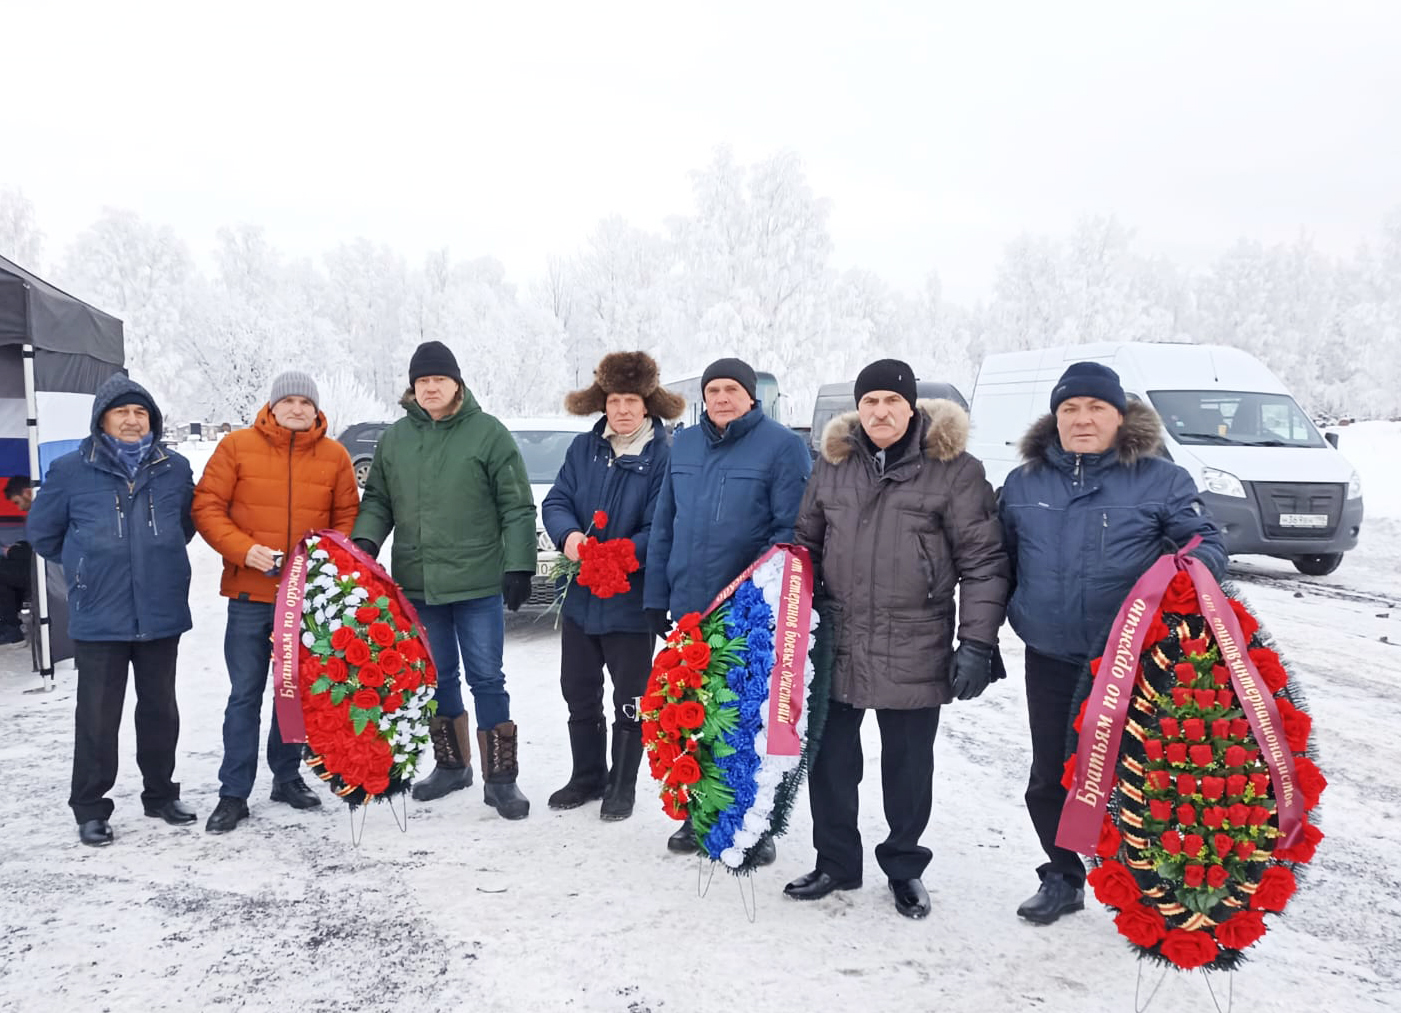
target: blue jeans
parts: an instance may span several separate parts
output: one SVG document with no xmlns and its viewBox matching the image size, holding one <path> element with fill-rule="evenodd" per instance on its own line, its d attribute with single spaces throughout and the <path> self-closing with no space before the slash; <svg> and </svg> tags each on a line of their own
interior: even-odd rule
<svg viewBox="0 0 1401 1013">
<path fill-rule="evenodd" d="M 504 610 L 502 596 L 492 596 L 437 605 L 412 601 L 427 635 L 437 672 L 436 698 L 439 717 L 455 718 L 464 712 L 459 671 L 459 652 L 473 700 L 478 726 L 488 730 L 510 719 L 510 700 L 504 684 L 503 660 L 504 642 Z"/>
<path fill-rule="evenodd" d="M 273 604 L 234 599 L 229 599 L 224 650 L 231 686 L 223 723 L 224 756 L 219 771 L 220 795 L 245 799 L 249 797 L 256 777 L 260 718 L 272 657 Z M 274 708 L 266 746 L 267 761 L 275 783 L 298 777 L 302 748 L 300 743 L 283 743 Z"/>
</svg>

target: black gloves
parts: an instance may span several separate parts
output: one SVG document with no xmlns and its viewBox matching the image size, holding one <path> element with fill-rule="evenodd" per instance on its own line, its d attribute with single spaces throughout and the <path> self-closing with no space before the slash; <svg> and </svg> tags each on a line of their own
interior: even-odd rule
<svg viewBox="0 0 1401 1013">
<path fill-rule="evenodd" d="M 668 617 L 668 609 L 660 609 L 650 608 L 645 610 L 649 625 L 656 637 L 664 639 L 671 630 L 672 626 Z"/>
<path fill-rule="evenodd" d="M 503 574 L 502 581 L 502 591 L 505 607 L 512 612 L 518 611 L 530 596 L 533 573 L 521 571 L 508 571 Z"/>
<path fill-rule="evenodd" d="M 354 545 L 372 559 L 376 558 L 380 547 L 372 541 L 366 538 L 354 538 L 352 541 Z"/>
<path fill-rule="evenodd" d="M 960 643 L 951 661 L 950 682 L 954 696 L 959 700 L 971 700 L 982 694 L 993 678 L 995 647 L 975 641 L 965 640 Z"/>
</svg>

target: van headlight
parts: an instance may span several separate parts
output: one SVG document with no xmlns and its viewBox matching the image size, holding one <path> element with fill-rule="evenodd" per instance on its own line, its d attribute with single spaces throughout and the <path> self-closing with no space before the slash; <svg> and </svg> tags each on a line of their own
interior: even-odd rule
<svg viewBox="0 0 1401 1013">
<path fill-rule="evenodd" d="M 1347 488 L 1347 497 L 1349 500 L 1362 498 L 1362 489 L 1360 476 L 1355 470 L 1350 477 Z"/>
<path fill-rule="evenodd" d="M 1223 496 L 1243 498 L 1247 495 L 1243 485 L 1237 477 L 1227 472 L 1211 468 L 1202 468 L 1202 480 L 1206 491 Z"/>
</svg>

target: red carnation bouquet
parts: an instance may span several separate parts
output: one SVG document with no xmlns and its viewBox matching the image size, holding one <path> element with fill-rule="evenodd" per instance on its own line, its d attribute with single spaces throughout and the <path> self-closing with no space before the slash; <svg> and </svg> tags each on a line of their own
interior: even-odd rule
<svg viewBox="0 0 1401 1013">
<path fill-rule="evenodd" d="M 1311 722 L 1297 688 L 1246 605 L 1224 593 L 1201 563 L 1185 556 L 1165 556 L 1129 594 L 1102 656 L 1091 663 L 1093 682 L 1073 726 L 1077 738 L 1063 778 L 1069 794 L 1058 833 L 1058 844 L 1094 856 L 1088 884 L 1101 902 L 1116 910 L 1115 927 L 1144 956 L 1182 968 L 1232 969 L 1267 931 L 1266 916 L 1282 913 L 1297 887 L 1296 871 L 1311 860 L 1322 837 L 1314 811 L 1327 782 L 1311 755 Z"/>
<path fill-rule="evenodd" d="M 607 526 L 608 516 L 603 510 L 594 511 L 584 539 L 578 547 L 579 561 L 574 561 L 561 554 L 550 574 L 558 582 L 563 579 L 561 590 L 552 607 L 561 611 L 570 586 L 576 582 L 598 598 L 607 599 L 632 590 L 627 576 L 641 569 L 632 539 L 625 537 L 601 541 L 591 533 L 596 529 L 601 532 Z"/>
<path fill-rule="evenodd" d="M 382 568 L 336 531 L 324 531 L 309 536 L 288 555 L 279 589 L 275 661 L 278 671 L 277 709 L 284 741 L 304 741 L 306 763 L 352 808 L 367 801 L 391 797 L 408 788 L 428 741 L 428 722 L 435 710 L 436 673 L 425 637 L 413 607 Z"/>
</svg>

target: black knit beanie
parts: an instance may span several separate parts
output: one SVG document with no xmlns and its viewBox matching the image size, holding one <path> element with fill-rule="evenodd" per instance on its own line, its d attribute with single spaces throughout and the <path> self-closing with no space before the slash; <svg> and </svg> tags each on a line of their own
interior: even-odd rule
<svg viewBox="0 0 1401 1013">
<path fill-rule="evenodd" d="M 903 361 L 892 359 L 881 359 L 868 365 L 859 373 L 854 386 L 854 397 L 858 406 L 864 394 L 874 391 L 891 391 L 904 397 L 912 409 L 916 408 L 917 396 L 916 379 L 910 366 Z"/>
<path fill-rule="evenodd" d="M 441 342 L 435 340 L 421 343 L 414 352 L 411 358 L 409 368 L 409 384 L 414 384 L 418 378 L 428 376 L 447 376 L 461 385 L 463 381 L 457 361 L 451 350 Z"/>
<path fill-rule="evenodd" d="M 1072 397 L 1089 396 L 1111 404 L 1122 413 L 1126 408 L 1127 400 L 1118 375 L 1113 369 L 1096 362 L 1082 361 L 1069 366 L 1053 389 L 1050 400 L 1051 413 L 1055 413 L 1062 402 Z"/>
<path fill-rule="evenodd" d="M 702 396 L 707 385 L 713 380 L 721 378 L 734 380 L 740 384 L 753 400 L 757 401 L 757 377 L 753 368 L 738 358 L 723 358 L 711 363 L 704 371 L 701 384 Z"/>
</svg>

